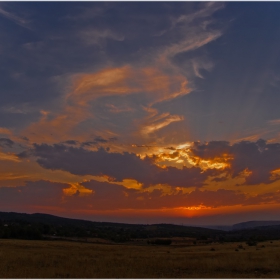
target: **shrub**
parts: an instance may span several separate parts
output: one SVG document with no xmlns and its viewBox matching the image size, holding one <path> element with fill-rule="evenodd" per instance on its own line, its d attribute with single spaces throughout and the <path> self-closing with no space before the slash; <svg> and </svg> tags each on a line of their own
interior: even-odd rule
<svg viewBox="0 0 280 280">
<path fill-rule="evenodd" d="M 245 243 L 249 246 L 256 246 L 257 244 L 257 242 L 253 240 L 250 240 Z"/>
<path fill-rule="evenodd" d="M 159 245 L 170 245 L 172 242 L 172 240 L 168 239 L 154 239 L 156 240 L 152 240 L 148 242 L 148 244 Z"/>
</svg>

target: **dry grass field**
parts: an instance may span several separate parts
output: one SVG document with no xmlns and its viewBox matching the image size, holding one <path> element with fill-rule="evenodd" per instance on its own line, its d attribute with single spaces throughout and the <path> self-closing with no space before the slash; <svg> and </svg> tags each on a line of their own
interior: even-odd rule
<svg viewBox="0 0 280 280">
<path fill-rule="evenodd" d="M 0 278 L 7 278 L 280 278 L 280 241 L 266 242 L 260 243 L 256 246 L 249 246 L 244 243 L 231 243 L 187 246 L 183 245 L 162 246 L 97 244 L 63 241 L 34 241 L 12 240 L 0 240 Z"/>
</svg>

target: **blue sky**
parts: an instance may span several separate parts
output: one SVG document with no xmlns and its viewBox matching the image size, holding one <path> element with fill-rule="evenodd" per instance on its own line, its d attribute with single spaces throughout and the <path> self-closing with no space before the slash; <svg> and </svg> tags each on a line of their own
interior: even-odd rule
<svg viewBox="0 0 280 280">
<path fill-rule="evenodd" d="M 233 215 L 236 222 L 240 221 L 244 212 L 256 219 L 267 211 L 279 209 L 280 141 L 280 113 L 279 109 L 280 93 L 280 21 L 279 16 L 280 6 L 277 2 L 40 2 L 0 2 L 0 76 L 0 147 L 0 165 L 2 169 L 0 176 L 0 190 L 14 202 L 0 210 L 51 213 L 93 219 L 115 219 L 130 222 L 129 213 L 137 220 L 148 217 L 153 221 L 191 221 L 208 222 L 207 217 L 218 215 Z M 30 198 L 25 202 L 16 197 L 16 188 Z M 44 200 L 45 192 L 56 188 L 57 192 L 51 193 L 54 199 Z M 112 206 L 113 197 L 118 197 L 118 204 Z M 105 195 L 97 195 L 101 190 Z"/>
</svg>

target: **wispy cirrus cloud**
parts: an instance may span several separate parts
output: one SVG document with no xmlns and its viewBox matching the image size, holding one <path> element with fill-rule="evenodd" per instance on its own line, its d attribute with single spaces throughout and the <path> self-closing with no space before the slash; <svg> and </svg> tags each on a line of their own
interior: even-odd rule
<svg viewBox="0 0 280 280">
<path fill-rule="evenodd" d="M 140 68 L 135 68 L 127 65 L 120 68 L 111 68 L 102 70 L 96 73 L 78 75 L 73 77 L 74 82 L 73 91 L 68 94 L 67 98 L 77 100 L 75 103 L 88 102 L 97 98 L 115 95 L 123 95 L 140 93 L 144 95 L 148 95 L 148 99 L 155 100 L 164 100 L 176 97 L 190 92 L 187 86 L 187 81 L 185 77 L 181 75 L 168 75 L 159 69 L 154 67 Z"/>
<path fill-rule="evenodd" d="M 144 135 L 148 135 L 151 133 L 153 133 L 160 129 L 161 129 L 167 126 L 173 122 L 176 122 L 184 120 L 184 117 L 182 116 L 174 115 L 170 115 L 169 113 L 165 113 L 160 115 L 155 115 L 151 117 L 146 118 L 146 119 L 142 125 L 141 129 L 141 133 Z"/>
<path fill-rule="evenodd" d="M 270 125 L 280 125 L 280 119 L 277 119 L 273 120 L 269 120 L 268 123 Z"/>
<path fill-rule="evenodd" d="M 175 56 L 176 55 L 184 52 L 188 52 L 188 51 L 197 49 L 211 42 L 221 36 L 223 34 L 219 31 L 215 31 L 215 32 L 209 34 L 208 32 L 193 36 L 190 36 L 190 38 L 186 39 L 181 42 L 177 44 L 172 45 L 168 47 L 161 53 L 159 57 L 159 61 L 164 62 L 166 62 L 168 58 L 169 60 Z"/>
<path fill-rule="evenodd" d="M 81 31 L 80 36 L 81 40 L 85 41 L 86 44 L 91 45 L 100 45 L 102 48 L 102 44 L 104 44 L 106 39 L 109 39 L 118 41 L 122 41 L 124 40 L 124 36 L 115 33 L 109 29 L 99 30 L 100 29 L 88 28 L 90 29 L 83 30 Z"/>
<path fill-rule="evenodd" d="M 168 113 L 159 114 L 157 110 L 152 108 L 146 107 L 148 108 L 144 108 L 148 113 L 149 114 L 146 118 L 141 121 L 140 122 L 140 133 L 145 136 L 148 136 L 149 134 L 154 132 L 167 126 L 173 122 L 177 122 L 182 121 L 184 120 L 184 116 L 172 115 Z"/>
<path fill-rule="evenodd" d="M 77 14 L 64 17 L 64 20 L 78 24 L 72 36 L 76 40 L 74 45 L 81 43 L 86 50 L 90 44 L 98 45 L 98 52 L 105 53 L 103 67 L 87 65 L 84 70 L 72 71 L 67 76 L 68 83 L 65 87 L 65 94 L 60 102 L 61 106 L 59 111 L 46 110 L 47 116 L 43 113 L 41 118 L 22 131 L 24 135 L 36 142 L 45 141 L 54 142 L 58 140 L 65 141 L 70 138 L 85 142 L 90 136 L 85 128 L 85 123 L 93 123 L 118 135 L 119 131 L 124 129 L 123 118 L 114 118 L 114 125 L 109 128 L 107 120 L 102 116 L 98 115 L 98 110 L 93 110 L 93 103 L 103 106 L 109 103 L 111 107 L 106 110 L 111 114 L 118 114 L 126 111 L 130 112 L 130 125 L 125 125 L 126 133 L 132 138 L 137 134 L 135 130 L 142 131 L 137 137 L 147 136 L 157 132 L 162 128 L 174 122 L 179 122 L 186 117 L 157 109 L 157 116 L 152 117 L 146 108 L 153 110 L 157 104 L 164 102 L 170 102 L 191 92 L 193 84 L 192 79 L 196 76 L 201 76 L 199 69 L 211 69 L 213 63 L 202 57 L 193 57 L 189 59 L 185 59 L 192 73 L 176 64 L 173 59 L 179 54 L 201 48 L 222 35 L 222 31 L 209 26 L 212 22 L 213 13 L 222 8 L 223 4 L 215 3 L 211 4 L 205 3 L 191 10 L 187 5 L 182 5 L 183 10 L 171 12 L 164 6 L 165 16 L 154 15 L 164 24 L 170 26 L 159 36 L 154 36 L 155 32 L 159 27 L 153 17 L 141 11 L 142 5 L 131 4 L 118 9 L 113 4 L 110 9 L 105 5 L 81 6 Z M 123 12 L 127 9 L 131 10 L 128 18 L 124 18 L 115 25 L 104 21 L 104 13 L 110 13 L 114 17 L 116 13 Z M 137 21 L 143 21 L 143 30 L 137 30 L 137 37 L 127 22 L 133 14 L 137 13 Z M 128 46 L 129 52 L 125 53 L 118 52 L 118 57 L 115 57 L 115 44 Z M 117 109 L 117 99 L 130 99 L 129 105 L 122 109 Z M 90 22 L 88 16 L 90 10 L 95 15 Z M 161 118 L 170 114 L 163 120 L 155 123 L 154 118 Z M 136 123 L 140 124 L 134 130 L 130 128 Z M 148 43 L 142 46 L 139 42 L 144 40 Z M 140 50 L 134 48 L 137 44 L 141 45 Z M 110 40 L 110 47 L 106 44 L 106 40 Z M 79 20 L 78 14 L 82 14 Z M 141 32 L 145 29 L 149 32 Z M 122 57 L 122 63 L 118 60 Z M 62 35 L 67 37 L 68 33 Z M 133 22 L 133 26 L 137 23 Z"/>
<path fill-rule="evenodd" d="M 4 6 L 2 4 L 0 7 L 0 16 L 2 16 L 6 18 L 25 28 L 30 28 L 29 25 L 29 21 L 19 16 L 12 12 L 8 11 L 2 7 Z"/>
<path fill-rule="evenodd" d="M 33 123 L 21 133 L 36 141 L 42 141 L 43 138 L 50 141 L 60 139 L 61 141 L 76 137 L 75 130 L 85 121 L 99 118 L 92 111 L 92 101 L 106 97 L 116 97 L 132 95 L 141 96 L 149 105 L 159 101 L 168 100 L 178 96 L 187 94 L 191 91 L 187 86 L 188 82 L 183 75 L 169 75 L 159 69 L 151 67 L 145 68 L 136 68 L 128 65 L 118 68 L 112 68 L 104 69 L 95 73 L 74 75 L 72 78 L 73 82 L 73 86 L 69 93 L 66 94 L 63 101 L 62 110 L 55 114 L 41 110 L 42 117 L 37 123 Z M 184 118 L 180 116 L 171 116 L 167 117 L 168 113 L 157 117 L 161 118 L 165 115 L 165 119 L 155 125 L 152 119 L 150 124 L 146 118 L 145 125 L 149 131 L 153 130 L 157 130 L 175 121 L 179 121 Z M 133 114 L 134 108 L 126 107 L 125 111 L 129 110 Z M 80 135 L 79 139 L 89 137 Z M 113 113 L 119 112 L 115 109 Z M 36 134 L 41 136 L 36 138 Z M 111 107 L 115 104 L 111 104 Z"/>
</svg>

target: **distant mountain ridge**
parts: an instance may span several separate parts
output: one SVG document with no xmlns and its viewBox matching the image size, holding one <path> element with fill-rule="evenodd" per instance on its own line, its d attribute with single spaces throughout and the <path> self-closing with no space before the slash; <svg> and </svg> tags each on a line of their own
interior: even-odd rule
<svg viewBox="0 0 280 280">
<path fill-rule="evenodd" d="M 129 224 L 122 223 L 106 222 L 96 222 L 87 220 L 79 219 L 68 218 L 42 213 L 37 213 L 29 214 L 25 213 L 9 212 L 0 212 L 0 221 L 17 221 L 15 220 L 25 221 L 31 223 L 42 223 L 63 226 L 68 226 L 73 225 L 81 227 L 87 227 L 91 225 L 104 226 L 119 226 L 128 225 L 129 227 Z"/>
<path fill-rule="evenodd" d="M 270 226 L 276 226 L 280 225 L 280 220 L 278 221 L 251 221 L 239 223 L 232 225 L 231 230 L 240 230 L 254 228 Z"/>
<path fill-rule="evenodd" d="M 280 220 L 278 221 L 272 220 L 274 221 L 248 221 L 235 224 L 231 225 L 210 225 L 200 226 L 206 228 L 219 230 L 228 231 L 236 231 L 252 229 L 256 228 L 267 227 L 271 227 L 280 226 Z"/>
<path fill-rule="evenodd" d="M 66 238 L 70 237 L 89 238 L 100 238 L 116 242 L 126 242 L 131 240 L 140 239 L 151 240 L 157 238 L 169 238 L 178 237 L 195 239 L 199 242 L 241 242 L 251 240 L 259 241 L 270 240 L 280 240 L 280 221 L 251 221 L 235 224 L 231 226 L 192 226 L 169 224 L 131 224 L 107 222 L 97 222 L 78 219 L 65 218 L 52 215 L 39 213 L 31 214 L 11 212 L 0 212 L 0 238 L 33 239 L 38 239 L 47 238 L 50 236 L 55 236 L 55 238 Z"/>
<path fill-rule="evenodd" d="M 124 240 L 124 241 L 135 238 L 158 238 L 156 237 L 166 238 L 174 236 L 179 237 L 188 237 L 213 238 L 218 235 L 224 233 L 221 230 L 209 229 L 202 227 L 187 226 L 171 224 L 131 224 L 107 222 L 98 222 L 60 217 L 52 215 L 39 213 L 31 214 L 8 212 L 0 212 L 0 239 L 1 237 L 1 224 L 2 226 L 2 231 L 8 231 L 13 228 L 15 237 L 19 227 L 27 229 L 28 227 L 36 229 L 43 235 L 53 234 L 57 236 L 72 236 L 95 237 L 113 240 L 117 239 L 121 241 Z"/>
<path fill-rule="evenodd" d="M 114 223 L 116 222 L 97 222 L 86 220 L 61 217 L 49 214 L 41 213 L 36 213 L 32 214 L 12 212 L 0 212 L 0 221 L 23 220 L 27 222 L 43 222 L 48 224 L 61 225 L 75 225 L 79 226 L 86 227 L 90 225 L 105 226 L 124 226 L 128 227 L 138 226 L 143 224 Z M 272 220 L 274 221 L 250 221 L 238 223 L 231 226 L 225 226 L 221 225 L 213 226 L 181 226 L 183 227 L 196 228 L 206 228 L 210 229 L 223 231 L 248 229 L 266 226 L 280 226 L 280 220 L 278 221 Z M 180 226 L 176 225 L 170 224 L 170 226 L 178 227 L 182 227 Z M 169 224 L 152 224 L 155 225 L 163 225 L 167 226 Z"/>
</svg>

